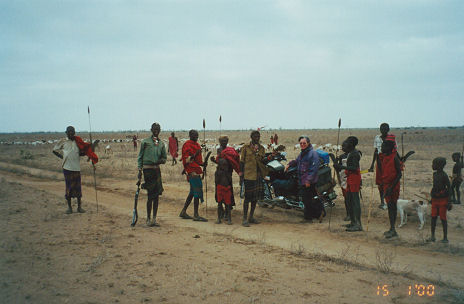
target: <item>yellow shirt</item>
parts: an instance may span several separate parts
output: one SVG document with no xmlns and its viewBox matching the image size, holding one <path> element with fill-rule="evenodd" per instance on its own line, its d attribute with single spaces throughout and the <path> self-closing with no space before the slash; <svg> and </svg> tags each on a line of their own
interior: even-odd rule
<svg viewBox="0 0 464 304">
<path fill-rule="evenodd" d="M 263 146 L 259 144 L 255 146 L 250 143 L 243 146 L 241 151 L 240 160 L 241 163 L 244 163 L 244 168 L 243 173 L 244 179 L 249 180 L 256 180 L 260 177 L 263 177 L 267 175 L 267 170 L 265 166 L 262 161 L 265 155 L 265 150 Z"/>
</svg>

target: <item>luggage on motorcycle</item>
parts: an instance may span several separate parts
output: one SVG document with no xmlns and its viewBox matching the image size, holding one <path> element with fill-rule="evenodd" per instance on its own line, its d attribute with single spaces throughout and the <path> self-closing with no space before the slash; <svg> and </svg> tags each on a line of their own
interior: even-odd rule
<svg viewBox="0 0 464 304">
<path fill-rule="evenodd" d="M 331 175 L 331 171 L 330 167 L 326 166 L 323 166 L 319 168 L 318 173 L 318 180 L 316 186 L 318 192 L 321 193 L 328 191 L 329 189 L 333 187 L 333 184 Z"/>
<path fill-rule="evenodd" d="M 267 165 L 271 170 L 276 171 L 281 171 L 285 169 L 285 166 L 282 164 L 277 160 L 273 160 L 269 162 L 268 161 Z"/>
<path fill-rule="evenodd" d="M 323 163 L 328 165 L 330 160 L 329 153 L 322 150 L 316 150 L 316 151 L 318 154 L 320 159 L 322 159 Z"/>
</svg>

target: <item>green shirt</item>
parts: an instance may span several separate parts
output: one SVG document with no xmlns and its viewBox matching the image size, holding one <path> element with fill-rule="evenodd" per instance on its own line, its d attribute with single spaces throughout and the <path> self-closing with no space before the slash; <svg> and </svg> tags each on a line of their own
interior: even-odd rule
<svg viewBox="0 0 464 304">
<path fill-rule="evenodd" d="M 141 148 L 138 157 L 138 168 L 143 168 L 143 165 L 153 165 L 164 164 L 167 159 L 167 155 L 165 145 L 159 138 L 156 143 L 153 139 L 153 137 L 149 137 L 142 140 L 141 144 Z"/>
</svg>

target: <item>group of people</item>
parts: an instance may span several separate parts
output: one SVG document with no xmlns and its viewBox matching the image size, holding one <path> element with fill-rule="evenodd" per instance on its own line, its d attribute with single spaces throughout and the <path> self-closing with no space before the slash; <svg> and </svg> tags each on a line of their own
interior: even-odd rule
<svg viewBox="0 0 464 304">
<path fill-rule="evenodd" d="M 215 198 L 218 205 L 216 223 L 226 222 L 232 225 L 231 212 L 235 205 L 232 177 L 234 170 L 240 179 L 240 183 L 244 188 L 244 199 L 242 225 L 246 227 L 260 222 L 254 217 L 257 202 L 263 199 L 264 195 L 263 179 L 268 175 L 268 168 L 264 165 L 265 149 L 260 143 L 260 131 L 251 131 L 250 142 L 244 145 L 239 153 L 233 148 L 228 146 L 229 137 L 222 135 L 219 139 L 220 146 L 210 160 L 217 165 L 215 175 Z M 396 204 L 399 197 L 403 164 L 397 152 L 395 136 L 389 133 L 389 126 L 385 123 L 380 126 L 380 134 L 374 140 L 374 157 L 369 171 L 373 171 L 376 162 L 376 182 L 379 190 L 381 202 L 380 209 L 388 208 L 390 229 L 383 234 L 387 239 L 398 235 L 395 229 L 397 211 Z M 144 178 L 143 188 L 147 190 L 147 218 L 146 222 L 148 226 L 158 226 L 157 217 L 159 198 L 163 191 L 160 165 L 167 162 L 167 153 L 165 145 L 159 137 L 161 126 L 154 122 L 151 127 L 151 136 L 142 140 L 138 157 L 139 179 Z M 356 149 L 358 138 L 350 136 L 342 142 L 343 154 L 338 157 L 334 163 L 334 168 L 338 174 L 345 202 L 347 218 L 351 222 L 345 226 L 349 232 L 362 231 L 360 198 L 359 193 L 361 186 L 360 160 L 362 153 Z M 443 170 L 447 160 L 442 157 L 435 158 L 432 163 L 433 172 L 433 186 L 431 191 L 432 219 L 430 241 L 435 241 L 435 229 L 438 216 L 440 216 L 443 228 L 443 242 L 448 242 L 446 212 L 451 209 L 451 202 L 460 203 L 460 192 L 462 160 L 459 153 L 455 153 L 451 156 L 456 163 L 453 169 L 452 183 Z M 189 130 L 189 139 L 183 145 L 181 151 L 181 160 L 190 189 L 179 217 L 205 223 L 207 219 L 199 215 L 199 205 L 203 200 L 203 180 L 208 160 L 202 156 L 202 148 L 198 142 L 199 135 L 197 130 Z M 68 206 L 67 213 L 72 213 L 71 198 L 76 197 L 78 201 L 78 212 L 85 212 L 81 205 L 80 166 L 79 157 L 86 155 L 94 166 L 99 160 L 91 144 L 85 143 L 80 137 L 76 136 L 74 127 L 70 126 L 66 130 L 67 139 L 58 143 L 52 152 L 63 160 L 62 165 L 66 186 L 65 196 Z M 308 136 L 300 136 L 298 140 L 300 145 L 301 151 L 295 160 L 290 161 L 285 168 L 295 167 L 297 171 L 298 183 L 304 207 L 304 222 L 310 222 L 314 219 L 322 220 L 323 208 L 321 202 L 313 198 L 317 195 L 316 185 L 318 180 L 319 156 L 312 146 Z M 179 148 L 177 139 L 173 131 L 169 140 L 168 151 L 173 158 L 172 165 L 175 165 Z M 193 199 L 193 217 L 186 213 Z"/>
</svg>

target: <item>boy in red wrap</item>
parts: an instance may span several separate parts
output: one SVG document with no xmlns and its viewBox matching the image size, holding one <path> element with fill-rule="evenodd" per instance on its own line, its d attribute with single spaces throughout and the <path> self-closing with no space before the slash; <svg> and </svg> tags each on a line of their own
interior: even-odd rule
<svg viewBox="0 0 464 304">
<path fill-rule="evenodd" d="M 223 158 L 218 158 L 218 165 L 215 174 L 216 196 L 216 200 L 218 204 L 218 217 L 216 223 L 219 225 L 224 214 L 224 210 L 226 210 L 226 216 L 228 225 L 232 224 L 231 219 L 231 215 L 232 181 L 232 176 L 228 172 L 228 165 L 227 160 Z M 223 203 L 224 205 L 225 208 L 223 208 Z"/>
<path fill-rule="evenodd" d="M 450 183 L 449 179 L 447 175 L 443 170 L 446 163 L 446 159 L 442 157 L 438 157 L 432 160 L 432 168 L 435 172 L 433 174 L 433 186 L 431 192 L 431 198 L 432 196 L 431 205 L 432 205 L 431 212 L 431 237 L 427 240 L 435 243 L 435 231 L 437 219 L 439 214 L 442 224 L 443 230 L 443 239 L 440 241 L 443 243 L 448 243 L 447 234 L 447 211 L 451 210 L 452 205 L 449 200 L 450 194 Z"/>
<path fill-rule="evenodd" d="M 372 162 L 368 172 L 374 172 L 374 165 L 377 160 L 377 162 L 381 161 L 382 153 L 381 148 L 383 141 L 389 140 L 395 142 L 393 152 L 397 153 L 396 152 L 397 148 L 396 143 L 396 138 L 394 134 L 389 133 L 390 129 L 388 123 L 382 123 L 380 126 L 380 135 L 376 135 L 374 142 L 374 153 Z M 384 201 L 384 195 L 383 188 L 381 184 L 381 174 L 376 170 L 376 184 L 378 187 L 381 202 L 379 206 L 380 209 L 388 209 Z"/>
<path fill-rule="evenodd" d="M 227 167 L 226 171 L 231 181 L 232 181 L 232 175 L 234 170 L 241 177 L 240 164 L 240 156 L 234 148 L 228 146 L 229 139 L 227 135 L 221 135 L 219 138 L 219 142 L 220 146 L 217 150 L 217 157 L 212 156 L 211 161 L 218 164 L 219 160 L 223 159 L 227 161 Z M 232 182 L 230 183 L 231 189 L 230 193 L 231 197 L 231 206 L 230 210 L 232 210 L 235 205 L 235 201 L 233 193 L 233 187 Z M 226 208 L 224 214 L 223 212 L 223 217 L 227 219 L 229 210 Z M 216 193 L 216 201 L 218 201 L 217 198 L 217 190 Z"/>
<path fill-rule="evenodd" d="M 395 149 L 396 143 L 390 140 L 386 140 L 382 142 L 381 152 L 382 152 L 377 163 L 377 171 L 380 176 L 380 182 L 386 203 L 387 203 L 390 226 L 390 230 L 386 231 L 384 234 L 386 238 L 390 238 L 398 236 L 395 227 L 397 212 L 397 201 L 399 197 L 400 189 L 400 181 L 402 174 L 400 160 Z"/>
<path fill-rule="evenodd" d="M 353 136 L 349 136 L 342 144 L 342 149 L 347 155 L 346 165 L 334 164 L 335 169 L 338 171 L 344 169 L 346 177 L 346 191 L 345 189 L 346 204 L 350 218 L 350 224 L 347 225 L 346 231 L 353 232 L 358 231 L 362 231 L 361 218 L 361 210 L 359 194 L 361 184 L 360 163 L 361 153 L 357 150 L 355 148 L 358 143 L 358 139 Z"/>
<path fill-rule="evenodd" d="M 190 185 L 190 190 L 183 208 L 179 216 L 184 219 L 191 219 L 193 218 L 186 213 L 187 209 L 193 198 L 194 200 L 194 215 L 193 220 L 198 221 L 207 222 L 207 219 L 200 217 L 198 212 L 199 206 L 199 200 L 203 201 L 202 179 L 201 176 L 203 172 L 202 168 L 203 162 L 201 152 L 201 146 L 197 142 L 199 135 L 196 130 L 190 130 L 189 135 L 190 139 L 185 142 L 182 148 L 182 161 L 187 178 Z"/>
</svg>

